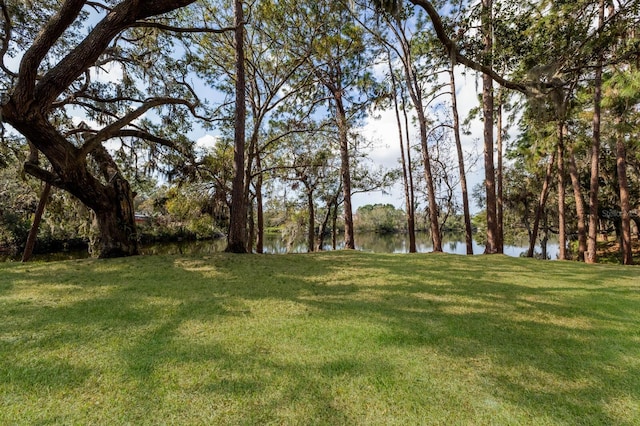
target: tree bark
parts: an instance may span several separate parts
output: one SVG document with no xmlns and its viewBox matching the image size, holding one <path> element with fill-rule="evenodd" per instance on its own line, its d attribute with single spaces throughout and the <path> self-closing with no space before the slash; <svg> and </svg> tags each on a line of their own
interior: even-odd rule
<svg viewBox="0 0 640 426">
<path fill-rule="evenodd" d="M 540 241 L 541 251 L 541 256 L 542 260 L 548 260 L 548 233 L 549 231 L 547 215 L 543 207 L 542 215 L 543 213 L 543 224 L 542 237 Z"/>
<path fill-rule="evenodd" d="M 626 148 L 623 134 L 619 131 L 617 136 L 616 147 L 616 158 L 620 200 L 620 210 L 621 230 L 620 241 L 622 256 L 622 262 L 625 266 L 633 264 L 631 240 L 630 213 L 630 201 L 629 188 L 626 170 Z"/>
<path fill-rule="evenodd" d="M 332 249 L 335 251 L 337 248 L 337 233 L 338 229 L 337 228 L 338 206 L 338 201 L 337 196 L 334 200 L 332 216 Z"/>
<path fill-rule="evenodd" d="M 232 199 L 230 213 L 230 224 L 226 251 L 234 253 L 247 253 L 247 234 L 246 230 L 247 222 L 247 209 L 245 191 L 245 143 L 246 101 L 245 87 L 246 89 L 244 55 L 244 22 L 243 5 L 241 0 L 234 0 L 235 28 L 235 51 L 236 57 L 235 61 L 236 77 L 235 88 L 236 92 L 235 105 L 234 150 L 234 177 L 232 185 Z"/>
<path fill-rule="evenodd" d="M 591 151 L 591 170 L 589 198 L 589 226 L 588 233 L 587 250 L 585 258 L 586 263 L 597 263 L 597 236 L 599 216 L 598 211 L 599 169 L 600 141 L 601 109 L 603 60 L 602 55 L 598 56 L 594 77 L 594 98 L 593 129 Z M 601 28 L 604 24 L 604 18 L 605 4 L 604 0 L 599 0 L 599 10 L 598 27 Z"/>
<path fill-rule="evenodd" d="M 326 232 L 329 219 L 331 216 L 331 212 L 332 200 L 326 206 L 327 209 L 324 216 L 319 228 L 316 241 L 316 251 L 324 251 L 324 239 Z"/>
<path fill-rule="evenodd" d="M 48 200 L 51 189 L 51 183 L 46 182 L 40 197 L 39 203 L 35 212 L 33 222 L 28 235 L 23 254 L 21 261 L 25 262 L 29 261 L 33 253 L 33 252 L 37 238 L 38 229 Z"/>
<path fill-rule="evenodd" d="M 129 183 L 118 173 L 113 178 L 111 203 L 102 208 L 93 208 L 93 223 L 97 233 L 93 234 L 90 240 L 90 252 L 94 257 L 103 258 L 123 257 L 138 254 L 138 247 L 137 234 L 135 226 L 135 215 L 132 192 Z"/>
<path fill-rule="evenodd" d="M 256 166 L 258 170 L 255 187 L 256 195 L 257 223 L 256 252 L 260 254 L 264 253 L 264 212 L 262 190 L 263 181 L 262 168 L 260 154 L 257 152 L 256 159 Z"/>
<path fill-rule="evenodd" d="M 584 261 L 587 248 L 586 221 L 585 220 L 585 205 L 583 196 L 580 185 L 579 178 L 572 144 L 569 147 L 569 171 L 573 189 L 574 197 L 576 205 L 576 210 L 578 226 L 578 261 Z"/>
<path fill-rule="evenodd" d="M 307 240 L 307 252 L 314 252 L 315 242 L 315 209 L 313 195 L 313 188 L 307 185 L 307 204 L 309 217 L 308 221 Z"/>
<path fill-rule="evenodd" d="M 496 193 L 494 158 L 493 123 L 494 102 L 493 91 L 493 78 L 487 73 L 483 73 L 483 84 L 482 103 L 484 122 L 484 129 L 483 133 L 484 141 L 484 158 L 486 201 L 487 233 L 485 250 L 485 254 L 493 254 L 498 252 L 497 241 L 498 230 L 497 226 Z M 492 63 L 491 59 L 493 48 L 492 9 L 493 5 L 492 0 L 482 0 L 481 22 L 483 39 L 483 65 L 490 68 Z"/>
<path fill-rule="evenodd" d="M 451 90 L 452 108 L 454 135 L 458 160 L 458 167 L 459 171 L 463 205 L 463 211 L 465 227 L 465 235 L 466 251 L 467 255 L 473 255 L 473 242 L 471 220 L 470 210 L 468 196 L 468 192 L 464 159 L 464 154 L 462 148 L 459 119 L 454 69 L 454 64 L 452 61 L 449 73 Z"/>
<path fill-rule="evenodd" d="M 67 0 L 43 27 L 21 59 L 15 86 L 11 87 L 9 100 L 0 106 L 2 119 L 23 135 L 36 148 L 46 156 L 52 167 L 51 171 L 41 169 L 34 163 L 24 164 L 26 172 L 56 187 L 71 193 L 94 212 L 94 222 L 99 228 L 92 245 L 92 253 L 100 257 L 126 256 L 137 254 L 138 250 L 133 209 L 133 197 L 128 183 L 119 173 L 113 161 L 100 144 L 104 140 L 99 140 L 80 150 L 50 123 L 49 114 L 56 100 L 85 72 L 92 67 L 118 34 L 137 21 L 156 15 L 163 14 L 190 4 L 194 0 L 140 0 L 119 2 L 104 19 L 98 22 L 83 40 L 75 46 L 51 68 L 40 74 L 45 68 L 40 65 L 82 11 L 87 1 Z M 103 180 L 94 176 L 87 160 L 87 154 L 92 155 L 98 163 Z"/>
<path fill-rule="evenodd" d="M 496 182 L 496 249 L 497 253 L 504 254 L 504 208 L 503 185 L 503 131 L 502 127 L 503 119 L 503 94 L 501 89 L 499 92 L 499 103 L 497 109 L 497 159 Z"/>
<path fill-rule="evenodd" d="M 338 128 L 339 135 L 341 166 L 341 174 L 344 202 L 344 216 L 345 236 L 344 234 L 345 249 L 355 249 L 355 245 L 351 193 L 350 153 L 348 135 L 348 126 L 346 114 L 342 100 L 342 93 L 334 93 L 334 99 L 336 103 Z"/>
<path fill-rule="evenodd" d="M 415 191 L 415 187 L 413 177 L 413 164 L 411 152 L 411 139 L 409 129 L 409 119 L 406 106 L 407 104 L 403 88 L 402 91 L 402 107 L 405 135 L 405 139 L 407 142 L 406 147 L 407 167 L 409 190 L 409 204 L 411 207 L 410 215 L 414 228 L 414 245 L 415 243 L 415 218 L 416 212 Z"/>
<path fill-rule="evenodd" d="M 558 180 L 557 184 L 558 202 L 558 228 L 559 250 L 558 256 L 560 260 L 566 260 L 566 227 L 565 204 L 565 194 L 564 149 L 564 123 L 561 119 L 558 123 L 557 166 L 557 172 Z"/>
<path fill-rule="evenodd" d="M 533 257 L 540 221 L 542 217 L 546 203 L 549 191 L 550 183 L 553 167 L 555 160 L 555 151 L 554 151 L 547 165 L 542 189 L 540 195 L 533 226 L 530 236 L 529 247 L 527 257 Z"/>
<path fill-rule="evenodd" d="M 254 204 L 255 197 L 251 197 L 247 199 L 246 207 L 247 205 L 247 238 L 246 253 L 253 253 L 253 248 L 254 240 L 256 233 L 256 227 L 254 215 Z"/>
</svg>

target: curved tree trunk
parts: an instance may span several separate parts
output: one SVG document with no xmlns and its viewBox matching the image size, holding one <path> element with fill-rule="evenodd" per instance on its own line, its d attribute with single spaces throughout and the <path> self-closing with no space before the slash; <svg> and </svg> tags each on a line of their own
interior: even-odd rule
<svg viewBox="0 0 640 426">
<path fill-rule="evenodd" d="M 62 134 L 49 120 L 55 103 L 77 78 L 93 66 L 119 33 L 137 21 L 156 15 L 160 15 L 190 4 L 194 0 L 156 1 L 146 0 L 122 1 L 115 5 L 107 16 L 96 24 L 91 31 L 52 67 L 43 67 L 42 63 L 59 40 L 73 23 L 86 5 L 86 1 L 64 1 L 47 22 L 20 59 L 19 74 L 15 80 L 15 85 L 6 91 L 11 95 L 0 107 L 2 119 L 25 137 L 35 148 L 46 156 L 52 167 L 51 171 L 42 169 L 37 164 L 29 162 L 25 164 L 25 172 L 73 195 L 94 212 L 98 229 L 92 244 L 92 253 L 100 257 L 128 256 L 139 253 L 133 207 L 133 196 L 129 184 L 119 172 L 117 167 L 101 144 L 110 138 L 111 130 L 104 128 L 101 135 L 94 133 L 92 141 L 79 148 Z M 102 176 L 94 177 L 87 155 L 94 156 Z"/>
<path fill-rule="evenodd" d="M 70 193 L 76 197 L 93 212 L 94 233 L 90 240 L 90 252 L 92 256 L 102 258 L 129 256 L 138 254 L 138 245 L 132 192 L 128 181 L 121 175 L 115 162 L 105 148 L 99 145 L 91 153 L 102 175 L 102 182 L 89 172 L 86 160 L 79 150 L 69 143 L 40 115 L 36 113 L 25 121 L 12 120 L 12 125 L 30 141 L 41 152 L 45 155 L 51 164 L 53 172 L 45 171 L 36 164 L 28 162 L 24 164 L 25 172 Z M 5 112 L 13 113 L 15 110 L 5 108 Z"/>
<path fill-rule="evenodd" d="M 103 209 L 93 208 L 93 222 L 97 231 L 90 240 L 90 252 L 94 257 L 105 258 L 128 256 L 138 254 L 138 244 L 135 223 L 135 216 L 132 193 L 128 181 L 121 177 L 114 177 L 112 202 Z"/>
<path fill-rule="evenodd" d="M 415 108 L 418 121 L 425 179 L 427 187 L 427 196 L 429 207 L 430 231 L 434 252 L 442 252 L 442 242 L 439 228 L 438 215 L 438 207 L 435 194 L 435 187 L 432 172 L 430 154 L 428 149 L 427 132 L 427 121 L 422 104 L 421 96 L 413 85 L 415 80 L 409 64 L 405 64 L 405 70 L 407 78 L 410 83 L 410 94 Z"/>
</svg>

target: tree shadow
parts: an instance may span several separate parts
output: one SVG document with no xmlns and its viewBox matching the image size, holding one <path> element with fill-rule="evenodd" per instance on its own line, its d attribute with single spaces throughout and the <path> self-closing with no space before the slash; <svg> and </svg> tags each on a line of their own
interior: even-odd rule
<svg viewBox="0 0 640 426">
<path fill-rule="evenodd" d="M 607 403 L 620 398 L 640 402 L 640 291 L 640 281 L 631 273 L 615 268 L 589 268 L 559 263 L 545 273 L 540 262 L 491 258 L 469 258 L 462 262 L 453 255 L 376 255 L 374 263 L 366 253 L 346 252 L 310 255 L 274 256 L 237 256 L 226 254 L 189 258 L 172 256 L 126 260 L 68 262 L 57 265 L 54 277 L 49 266 L 37 265 L 12 274 L 1 284 L 0 381 L 26 398 L 77 389 L 116 369 L 121 389 L 112 390 L 122 422 L 148 422 L 151 410 L 167 404 L 167 393 L 178 392 L 194 400 L 195 407 L 206 407 L 207 400 L 229 405 L 240 423 L 274 423 L 295 415 L 281 411 L 293 406 L 327 424 L 359 423 L 359 417 L 340 404 L 335 384 L 355 381 L 397 383 L 402 375 L 400 367 L 381 354 L 390 352 L 436 354 L 458 368 L 474 370 L 481 391 L 532 416 L 560 423 L 621 424 L 621 420 L 610 413 Z M 329 355 L 316 353 L 313 342 L 295 330 L 310 324 L 304 315 L 331 322 L 334 331 L 356 319 L 378 330 L 359 341 L 368 358 L 335 346 Z M 268 301 L 286 302 L 282 316 L 287 334 L 278 344 L 245 330 L 244 318 L 261 319 L 260 305 Z M 81 364 L 72 354 L 68 360 L 60 356 L 74 350 L 92 353 L 101 351 L 113 368 L 90 359 Z M 309 345 L 309 359 L 283 359 L 280 353 L 292 345 Z M 33 364 L 25 367 L 20 353 L 33 353 Z M 161 414 L 190 408 L 168 405 Z M 89 419 L 104 415 L 106 408 L 95 408 Z M 228 335 L 238 326 L 237 347 Z"/>
</svg>

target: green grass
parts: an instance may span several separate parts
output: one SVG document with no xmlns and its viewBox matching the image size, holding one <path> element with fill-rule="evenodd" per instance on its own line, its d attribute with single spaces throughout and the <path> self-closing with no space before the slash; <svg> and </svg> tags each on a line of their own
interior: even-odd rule
<svg viewBox="0 0 640 426">
<path fill-rule="evenodd" d="M 536 261 L 499 256 L 403 255 L 333 252 L 309 255 L 267 255 L 153 256 L 124 259 L 0 265 L 0 424 L 90 424 L 94 425 L 221 424 L 254 424 L 403 425 L 417 424 L 640 425 L 640 270 L 636 267 Z"/>
</svg>

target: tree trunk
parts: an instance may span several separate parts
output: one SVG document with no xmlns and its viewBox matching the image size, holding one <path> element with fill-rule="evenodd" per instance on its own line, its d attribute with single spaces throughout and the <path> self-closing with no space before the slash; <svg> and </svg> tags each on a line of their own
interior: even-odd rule
<svg viewBox="0 0 640 426">
<path fill-rule="evenodd" d="M 314 252 L 315 242 L 315 209 L 313 197 L 313 188 L 307 185 L 307 202 L 309 218 L 308 222 L 307 239 L 307 252 Z"/>
<path fill-rule="evenodd" d="M 497 109 L 497 161 L 496 184 L 496 192 L 497 196 L 496 203 L 496 229 L 497 233 L 496 238 L 496 249 L 497 253 L 504 254 L 504 221 L 503 172 L 503 130 L 502 126 L 503 120 L 503 94 L 501 89 L 499 92 L 499 103 Z"/>
<path fill-rule="evenodd" d="M 552 171 L 555 160 L 555 150 L 547 165 L 543 186 L 541 191 L 534 221 L 533 228 L 530 235 L 529 246 L 527 257 L 533 257 L 534 253 L 535 245 L 538 233 L 540 221 L 542 217 L 548 196 Z"/>
<path fill-rule="evenodd" d="M 249 198 L 246 203 L 247 207 L 247 238 L 246 253 L 253 253 L 253 246 L 255 234 L 255 230 L 254 207 L 253 203 L 256 198 Z"/>
<path fill-rule="evenodd" d="M 593 128 L 591 152 L 591 169 L 589 199 L 589 222 L 587 252 L 585 258 L 585 262 L 590 263 L 597 263 L 597 257 L 598 206 L 599 175 L 600 135 L 601 113 L 602 86 L 603 58 L 601 54 L 598 58 L 594 78 L 594 101 Z M 604 0 L 599 0 L 599 8 L 598 29 L 604 25 L 604 18 L 605 4 Z"/>
<path fill-rule="evenodd" d="M 49 196 L 51 188 L 51 183 L 46 182 L 40 197 L 39 203 L 35 212 L 33 222 L 28 235 L 21 262 L 27 262 L 31 258 L 35 245 L 39 227 Z"/>
<path fill-rule="evenodd" d="M 626 148 L 623 134 L 619 132 L 616 143 L 616 158 L 620 200 L 620 211 L 621 229 L 620 240 L 622 255 L 622 262 L 625 266 L 633 264 L 631 240 L 630 211 L 630 199 L 628 182 L 626 170 Z"/>
<path fill-rule="evenodd" d="M 335 251 L 337 248 L 337 227 L 338 207 L 338 203 L 337 196 L 335 200 L 334 199 L 334 204 L 332 216 L 332 249 Z"/>
<path fill-rule="evenodd" d="M 543 219 L 543 225 L 542 236 L 540 241 L 541 251 L 541 256 L 542 260 L 548 260 L 548 231 L 549 231 L 547 215 L 544 208 L 542 209 Z"/>
<path fill-rule="evenodd" d="M 405 129 L 405 140 L 407 141 L 406 148 L 407 165 L 409 196 L 409 205 L 411 206 L 409 214 L 410 216 L 410 221 L 413 225 L 413 235 L 414 245 L 416 244 L 415 231 L 416 204 L 415 199 L 415 187 L 413 177 L 413 162 L 412 162 L 409 126 L 409 119 L 407 111 L 405 98 L 403 92 L 402 102 L 402 106 Z"/>
<path fill-rule="evenodd" d="M 253 169 L 253 159 L 257 157 L 256 146 L 257 148 L 257 133 L 254 132 L 251 137 L 247 151 L 244 168 L 244 203 L 246 207 L 247 217 L 246 224 L 247 228 L 246 235 L 246 250 L 249 254 L 253 252 L 253 247 L 256 237 L 256 228 L 254 207 L 255 195 L 252 198 L 251 190 L 251 186 L 253 183 L 252 173 Z"/>
<path fill-rule="evenodd" d="M 341 93 L 334 93 L 334 100 L 336 101 L 337 117 L 339 137 L 341 165 L 341 175 L 343 190 L 344 203 L 345 249 L 355 249 L 353 218 L 351 195 L 350 153 L 348 135 L 348 126 L 346 114 L 342 101 Z"/>
<path fill-rule="evenodd" d="M 424 172 L 427 188 L 427 195 L 429 207 L 430 230 L 434 252 L 442 252 L 442 241 L 439 228 L 438 215 L 438 207 L 435 194 L 435 187 L 432 174 L 430 155 L 428 148 L 427 133 L 427 122 L 422 101 L 422 94 L 413 68 L 410 47 L 406 39 L 402 39 L 403 56 L 402 61 L 410 96 L 416 112 L 419 126 Z"/>
<path fill-rule="evenodd" d="M 255 189 L 256 193 L 257 225 L 256 253 L 264 253 L 264 214 L 263 203 L 262 188 L 263 180 L 261 166 L 261 161 L 259 152 L 256 157 L 256 166 L 258 170 L 258 176 L 257 176 Z"/>
<path fill-rule="evenodd" d="M 585 205 L 580 185 L 579 178 L 572 144 L 569 147 L 569 171 L 573 189 L 574 196 L 576 204 L 576 210 L 578 226 L 578 261 L 584 261 L 587 248 L 585 213 Z M 564 132 L 566 133 L 566 128 Z"/>
<path fill-rule="evenodd" d="M 326 232 L 329 219 L 331 216 L 331 210 L 332 202 L 327 203 L 327 210 L 321 223 L 318 231 L 316 242 L 316 247 L 317 251 L 323 251 L 324 247 L 324 239 Z"/>
<path fill-rule="evenodd" d="M 493 142 L 493 114 L 494 108 L 493 85 L 493 80 L 489 74 L 483 73 L 483 85 L 482 102 L 484 122 L 484 158 L 486 201 L 487 233 L 487 239 L 485 249 L 485 254 L 493 254 L 498 252 L 497 241 L 498 236 L 496 202 L 496 193 Z M 492 22 L 492 0 L 482 0 L 481 24 L 482 28 L 484 50 L 483 61 L 483 65 L 490 67 L 492 63 L 491 59 L 493 47 L 492 39 L 493 35 Z"/>
<path fill-rule="evenodd" d="M 133 197 L 128 183 L 118 171 L 117 167 L 101 144 L 105 139 L 98 138 L 80 148 L 69 140 L 51 123 L 55 116 L 50 113 L 56 108 L 55 103 L 70 94 L 73 83 L 93 66 L 99 58 L 121 32 L 135 23 L 149 17 L 166 13 L 191 4 L 194 0 L 152 1 L 119 1 L 102 20 L 96 23 L 92 30 L 55 64 L 44 66 L 51 50 L 56 48 L 56 41 L 69 30 L 87 2 L 79 1 L 60 2 L 60 6 L 43 26 L 41 32 L 25 50 L 20 60 L 19 75 L 14 79 L 15 85 L 5 88 L 10 97 L 0 105 L 2 119 L 20 133 L 48 158 L 52 171 L 40 169 L 36 163 L 25 164 L 25 172 L 73 195 L 94 212 L 94 222 L 99 228 L 92 242 L 92 254 L 102 257 L 127 256 L 137 254 L 138 250 L 133 207 Z M 93 176 L 87 157 L 90 153 L 95 158 L 104 179 Z M 110 131 L 101 136 L 108 138 Z"/>
<path fill-rule="evenodd" d="M 128 181 L 118 173 L 112 180 L 111 202 L 101 207 L 93 207 L 93 222 L 97 232 L 90 238 L 90 252 L 94 257 L 103 258 L 123 257 L 138 254 L 138 245 L 133 202 L 133 196 Z"/>
<path fill-rule="evenodd" d="M 235 253 L 246 253 L 247 241 L 246 229 L 247 223 L 247 209 L 245 191 L 245 131 L 246 113 L 245 92 L 244 35 L 244 18 L 241 0 L 234 0 L 235 24 L 235 59 L 236 77 L 235 88 L 236 92 L 235 105 L 234 150 L 234 177 L 232 185 L 232 197 L 227 247 L 225 251 Z"/>
<path fill-rule="evenodd" d="M 566 228 L 565 205 L 564 153 L 564 123 L 561 119 L 558 123 L 557 168 L 558 181 L 557 185 L 558 199 L 558 218 L 559 260 L 566 260 Z"/>
<path fill-rule="evenodd" d="M 409 174 L 406 160 L 402 125 L 400 115 L 397 99 L 397 88 L 395 76 L 391 61 L 391 57 L 389 54 L 388 59 L 389 70 L 392 84 L 394 110 L 396 119 L 401 156 L 402 173 L 405 199 L 407 226 L 409 241 L 409 252 L 413 253 L 417 252 L 415 233 L 415 221 L 414 208 L 410 194 L 409 179 Z M 409 144 L 408 139 L 406 144 Z"/>
<path fill-rule="evenodd" d="M 463 211 L 465 227 L 465 233 L 466 251 L 467 255 L 473 255 L 473 242 L 470 211 L 469 205 L 467 184 L 464 160 L 464 154 L 462 148 L 458 110 L 454 69 L 454 63 L 452 62 L 449 72 L 451 91 L 453 123 L 455 141 L 457 154 L 463 205 Z"/>
<path fill-rule="evenodd" d="M 435 187 L 431 167 L 427 141 L 426 120 L 421 107 L 417 111 L 419 124 L 422 149 L 422 156 L 424 168 L 424 173 L 427 186 L 427 193 L 429 208 L 430 231 L 433 245 L 433 252 L 442 252 L 442 241 L 439 228 L 438 215 L 438 207 L 435 195 Z"/>
</svg>

